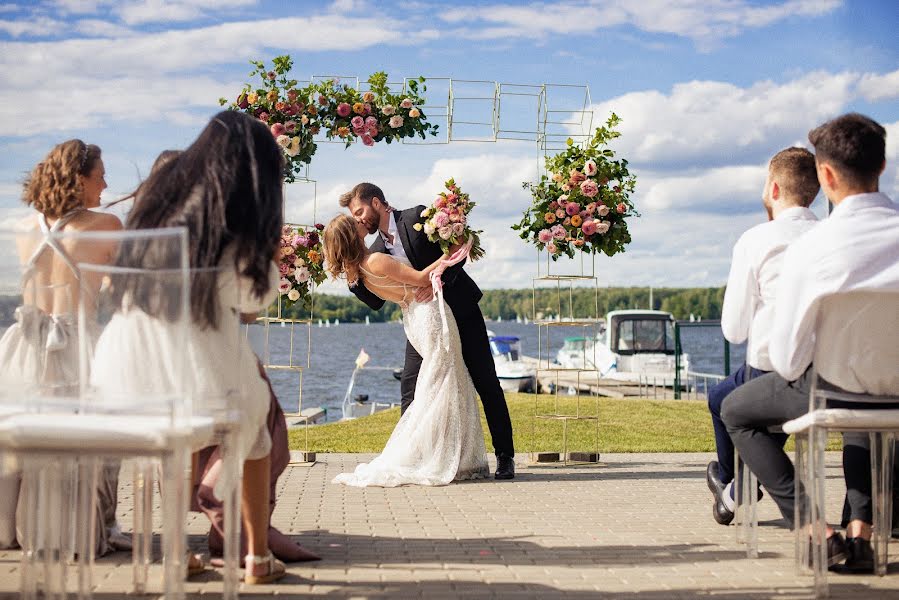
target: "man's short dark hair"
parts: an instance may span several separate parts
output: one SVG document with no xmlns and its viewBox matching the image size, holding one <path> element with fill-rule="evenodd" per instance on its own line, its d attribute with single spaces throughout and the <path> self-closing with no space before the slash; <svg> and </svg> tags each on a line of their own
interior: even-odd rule
<svg viewBox="0 0 899 600">
<path fill-rule="evenodd" d="M 836 118 L 810 131 L 808 137 L 814 147 L 818 161 L 830 164 L 851 184 L 858 186 L 874 183 L 878 180 L 885 158 L 885 150 L 886 132 L 883 126 L 866 116 L 856 113 L 850 113 Z"/>
<path fill-rule="evenodd" d="M 363 202 L 370 205 L 373 198 L 377 197 L 383 204 L 388 205 L 383 193 L 379 187 L 371 183 L 364 182 L 356 185 L 348 192 L 342 194 L 339 200 L 340 206 L 346 208 L 354 198 L 358 197 Z"/>
<path fill-rule="evenodd" d="M 769 171 L 782 190 L 786 198 L 804 207 L 810 206 L 820 190 L 820 186 L 817 175 L 814 155 L 805 148 L 797 147 L 790 147 L 779 152 L 770 160 Z"/>
</svg>

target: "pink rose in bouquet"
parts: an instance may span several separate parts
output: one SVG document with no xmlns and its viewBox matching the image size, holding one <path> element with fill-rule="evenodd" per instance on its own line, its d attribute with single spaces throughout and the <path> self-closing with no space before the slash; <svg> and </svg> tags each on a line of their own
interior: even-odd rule
<svg viewBox="0 0 899 600">
<path fill-rule="evenodd" d="M 468 194 L 461 191 L 452 178 L 445 183 L 446 191 L 441 193 L 420 215 L 424 222 L 415 224 L 414 228 L 427 234 L 430 241 L 439 243 L 444 253 L 449 254 L 450 247 L 456 244 L 464 244 L 471 240 L 471 245 L 468 251 L 468 258 L 473 261 L 480 259 L 484 254 L 479 237 L 480 231 L 473 230 L 467 224 L 467 215 L 475 205 L 470 199 Z"/>
</svg>

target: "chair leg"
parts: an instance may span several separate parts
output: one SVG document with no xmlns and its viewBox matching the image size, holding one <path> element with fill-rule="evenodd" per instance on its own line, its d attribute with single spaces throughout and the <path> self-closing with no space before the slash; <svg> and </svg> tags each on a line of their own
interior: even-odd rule
<svg viewBox="0 0 899 600">
<path fill-rule="evenodd" d="M 742 481 L 744 477 L 744 464 L 739 455 L 739 453 L 735 448 L 734 453 L 734 478 L 732 483 L 734 494 L 734 511 L 735 539 L 737 544 L 743 544 L 746 542 L 745 535 L 745 531 L 742 525 L 745 518 L 743 508 L 743 499 L 740 492 Z"/>
<path fill-rule="evenodd" d="M 747 475 L 744 479 L 744 487 L 742 493 L 745 504 L 745 508 L 744 527 L 746 531 L 744 537 L 746 541 L 748 558 L 758 558 L 758 514 L 757 516 L 758 502 L 757 493 L 758 483 L 757 476 L 749 468 L 744 466 Z"/>
<path fill-rule="evenodd" d="M 155 466 L 150 460 L 140 460 L 135 463 L 133 469 L 134 511 L 132 555 L 134 594 L 145 594 L 148 581 L 148 573 L 151 560 L 152 524 L 152 500 Z"/>
<path fill-rule="evenodd" d="M 185 524 L 187 516 L 187 502 L 186 483 L 184 475 L 187 467 L 189 455 L 182 442 L 181 447 L 174 449 L 163 458 L 162 465 L 164 486 L 163 505 L 164 590 L 166 600 L 182 600 L 185 594 L 186 556 Z"/>
<path fill-rule="evenodd" d="M 22 516 L 22 538 L 20 542 L 22 549 L 20 571 L 20 587 L 21 597 L 25 600 L 34 600 L 38 593 L 38 555 L 37 551 L 38 541 L 38 533 L 37 529 L 39 508 L 37 491 L 39 468 L 34 458 L 24 457 L 22 461 L 22 478 L 20 492 L 24 509 Z"/>
<path fill-rule="evenodd" d="M 809 439 L 807 434 L 795 435 L 794 499 L 794 530 L 795 558 L 797 574 L 802 575 L 807 574 L 809 566 L 809 539 L 808 534 L 810 523 L 809 498 L 807 491 L 810 479 L 809 454 Z"/>
<path fill-rule="evenodd" d="M 222 467 L 232 473 L 226 478 L 231 481 L 224 503 L 224 547 L 223 596 L 224 600 L 236 600 L 238 596 L 239 582 L 241 533 L 241 483 L 242 466 L 234 452 L 237 440 L 236 432 L 228 432 L 223 438 L 222 449 Z"/>
<path fill-rule="evenodd" d="M 886 575 L 888 560 L 888 544 L 890 537 L 890 530 L 892 490 L 891 480 L 892 470 L 892 449 L 893 435 L 882 432 L 870 432 L 871 474 L 873 514 L 873 535 L 874 565 L 875 573 L 880 576 Z"/>
<path fill-rule="evenodd" d="M 97 509 L 97 493 L 99 462 L 96 458 L 81 458 L 78 463 L 78 472 L 77 477 L 79 489 L 77 494 L 78 504 L 76 511 L 77 518 L 75 551 L 78 556 L 78 600 L 89 600 L 92 596 L 92 572 L 94 565 L 96 543 Z"/>
<path fill-rule="evenodd" d="M 809 483 L 810 501 L 810 512 L 812 524 L 812 540 L 814 583 L 815 594 L 816 598 L 823 598 L 828 597 L 827 569 L 826 516 L 824 512 L 825 500 L 825 450 L 827 438 L 827 430 L 813 425 L 810 429 L 810 464 L 812 477 Z"/>
</svg>

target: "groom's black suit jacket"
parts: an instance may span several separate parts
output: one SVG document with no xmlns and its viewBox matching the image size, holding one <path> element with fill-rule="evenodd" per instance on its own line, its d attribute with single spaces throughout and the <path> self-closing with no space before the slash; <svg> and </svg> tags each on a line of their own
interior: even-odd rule
<svg viewBox="0 0 899 600">
<path fill-rule="evenodd" d="M 422 270 L 434 262 L 443 254 L 439 244 L 429 241 L 425 232 L 415 230 L 413 226 L 424 221 L 420 216 L 426 206 L 418 206 L 410 209 L 394 211 L 397 224 L 398 235 L 409 261 L 416 270 Z M 447 269 L 443 275 L 445 301 L 450 306 L 457 321 L 470 314 L 477 305 L 483 294 L 463 268 L 464 261 Z M 357 297 L 373 309 L 378 311 L 386 302 L 372 293 L 361 282 L 350 289 Z M 373 252 L 388 253 L 380 233 L 369 248 Z"/>
</svg>

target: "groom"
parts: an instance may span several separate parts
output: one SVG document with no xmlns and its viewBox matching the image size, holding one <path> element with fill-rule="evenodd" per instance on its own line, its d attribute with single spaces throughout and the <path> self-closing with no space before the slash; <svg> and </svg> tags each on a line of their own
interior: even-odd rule
<svg viewBox="0 0 899 600">
<path fill-rule="evenodd" d="M 445 301 L 452 311 L 458 327 L 464 361 L 482 402 L 497 458 L 496 479 L 514 479 L 514 452 L 511 421 L 505 399 L 497 377 L 486 331 L 486 326 L 478 305 L 482 292 L 462 268 L 464 262 L 447 269 L 443 275 Z M 422 206 L 399 211 L 389 206 L 380 188 L 370 183 L 360 183 L 339 198 L 340 206 L 347 208 L 355 219 L 364 225 L 370 235 L 378 232 L 378 237 L 370 247 L 372 252 L 381 252 L 407 258 L 414 268 L 420 270 L 434 262 L 442 253 L 439 245 L 428 240 L 427 235 L 414 229 L 413 225 L 421 221 Z M 401 382 L 402 408 L 403 413 L 413 401 L 416 383 L 422 361 L 421 357 L 407 340 L 405 361 Z M 385 301 L 372 293 L 361 283 L 349 289 L 361 300 L 374 310 L 380 310 Z M 416 300 L 427 301 L 431 296 L 430 288 L 420 290 Z"/>
</svg>

